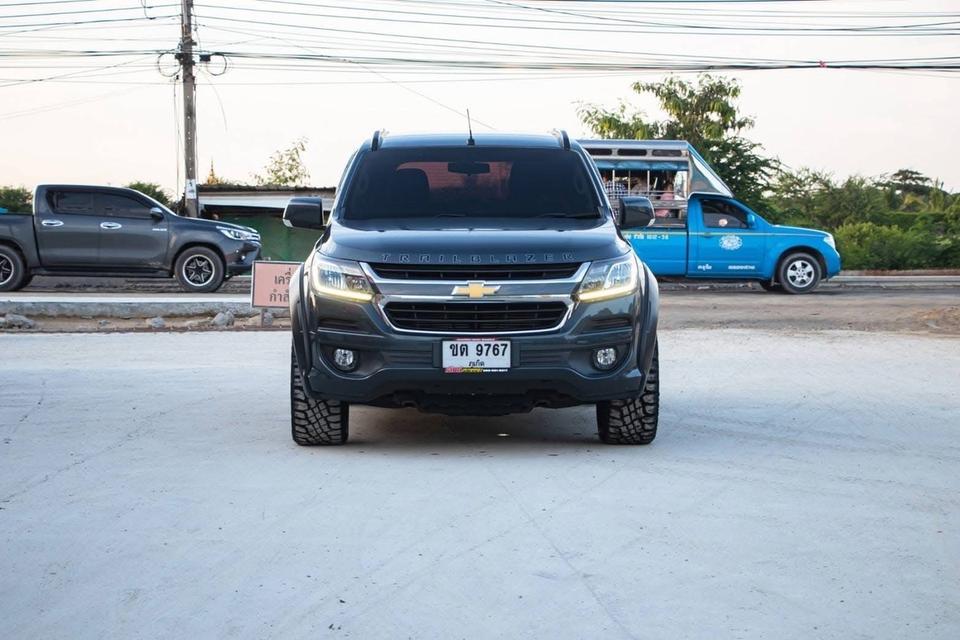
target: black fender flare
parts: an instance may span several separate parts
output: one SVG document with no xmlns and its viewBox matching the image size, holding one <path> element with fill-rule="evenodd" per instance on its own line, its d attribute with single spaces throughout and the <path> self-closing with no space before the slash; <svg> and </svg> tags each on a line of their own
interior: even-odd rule
<svg viewBox="0 0 960 640">
<path fill-rule="evenodd" d="M 295 271 L 291 280 L 289 292 L 289 300 L 293 347 L 304 382 L 308 385 L 308 374 L 312 367 L 312 360 L 309 346 L 310 342 L 307 318 L 307 311 L 305 307 L 307 301 L 304 289 L 305 267 L 302 263 Z"/>
<path fill-rule="evenodd" d="M 644 263 L 642 276 L 645 280 L 644 293 L 640 302 L 643 306 L 643 320 L 639 331 L 638 352 L 638 368 L 643 372 L 645 380 L 650 370 L 657 345 L 657 335 L 659 311 L 659 287 L 656 278 Z"/>
</svg>

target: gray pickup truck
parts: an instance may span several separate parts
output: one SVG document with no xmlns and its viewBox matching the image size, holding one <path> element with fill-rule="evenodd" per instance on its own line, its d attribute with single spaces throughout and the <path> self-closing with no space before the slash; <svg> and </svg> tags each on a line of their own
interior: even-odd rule
<svg viewBox="0 0 960 640">
<path fill-rule="evenodd" d="M 34 198 L 34 212 L 25 214 L 7 213 L 0 215 L 0 291 L 13 291 L 25 287 L 35 275 L 145 277 L 176 278 L 185 291 L 197 293 L 216 291 L 230 276 L 250 271 L 261 250 L 260 235 L 252 228 L 210 220 L 181 217 L 142 193 L 126 188 L 68 185 L 42 185 L 37 187 Z"/>
</svg>

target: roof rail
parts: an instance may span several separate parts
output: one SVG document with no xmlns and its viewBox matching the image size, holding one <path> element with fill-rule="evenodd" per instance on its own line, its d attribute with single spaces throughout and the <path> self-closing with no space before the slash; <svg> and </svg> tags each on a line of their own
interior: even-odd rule
<svg viewBox="0 0 960 640">
<path fill-rule="evenodd" d="M 570 149 L 570 140 L 568 135 L 566 131 L 561 129 L 554 129 L 552 132 L 558 139 L 563 149 L 568 150 Z"/>
<path fill-rule="evenodd" d="M 385 136 L 386 132 L 383 128 L 374 132 L 371 143 L 371 150 L 375 151 L 379 149 L 382 143 L 382 138 Z"/>
</svg>

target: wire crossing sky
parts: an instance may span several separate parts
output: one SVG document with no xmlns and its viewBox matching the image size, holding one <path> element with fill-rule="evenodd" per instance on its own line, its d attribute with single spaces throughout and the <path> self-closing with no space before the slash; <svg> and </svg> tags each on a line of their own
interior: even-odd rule
<svg viewBox="0 0 960 640">
<path fill-rule="evenodd" d="M 196 2 L 194 20 L 197 49 L 206 61 L 200 64 L 200 158 L 246 180 L 273 150 L 304 134 L 317 149 L 315 180 L 331 184 L 356 138 L 382 126 L 397 130 L 458 126 L 466 108 L 498 130 L 565 126 L 578 135 L 577 102 L 612 104 L 628 98 L 647 111 L 656 105 L 631 95 L 631 82 L 706 71 L 731 75 L 744 81 L 744 109 L 757 118 L 756 138 L 789 164 L 801 162 L 852 173 L 897 170 L 891 163 L 874 169 L 871 163 L 890 155 L 889 163 L 920 162 L 927 172 L 948 177 L 947 157 L 931 162 L 930 151 L 909 151 L 911 138 L 958 142 L 955 118 L 944 118 L 946 105 L 956 102 L 960 63 L 960 2 L 928 0 L 850 0 L 736 1 L 586 0 L 561 2 L 537 0 L 257 0 Z M 13 144 L 30 145 L 25 136 L 56 130 L 60 138 L 90 145 L 93 132 L 72 130 L 65 121 L 115 116 L 158 152 L 131 163 L 106 160 L 101 171 L 86 166 L 75 173 L 116 181 L 128 179 L 118 173 L 136 169 L 174 188 L 176 150 L 174 113 L 170 102 L 178 68 L 174 56 L 179 35 L 179 2 L 140 0 L 0 1 L 0 124 L 12 131 Z M 52 164 L 32 165 L 28 158 L 4 172 L 26 182 L 42 180 Z M 810 132 L 834 140 L 851 136 L 839 155 L 810 152 Z M 876 146 L 884 138 L 897 146 L 897 154 L 868 154 L 861 169 L 855 161 L 857 146 Z M 107 128 L 96 139 L 96 146 L 123 148 Z M 55 169 L 70 180 L 70 150 Z M 280 106 L 294 117 L 262 119 Z M 797 122 L 805 122 L 816 131 L 797 132 Z M 952 169 L 951 181 L 960 185 L 960 169 Z M 828 157 L 840 162 L 836 168 L 823 164 Z M 873 134 L 862 129 L 869 122 L 878 128 Z M 334 132 L 320 125 L 336 120 Z"/>
</svg>

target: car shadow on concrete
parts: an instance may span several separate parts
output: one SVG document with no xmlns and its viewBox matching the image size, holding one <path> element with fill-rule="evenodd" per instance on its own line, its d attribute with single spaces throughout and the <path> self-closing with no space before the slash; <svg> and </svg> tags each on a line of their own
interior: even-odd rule
<svg viewBox="0 0 960 640">
<path fill-rule="evenodd" d="M 384 409 L 372 407 L 351 407 L 351 419 L 349 447 L 369 446 L 375 449 L 424 453 L 440 450 L 450 453 L 453 449 L 471 453 L 479 449 L 491 450 L 526 449 L 523 445 L 576 447 L 602 446 L 596 436 L 595 408 L 591 405 L 564 409 L 537 409 L 529 413 L 487 417 L 463 416 L 446 416 L 422 413 L 414 409 Z"/>
</svg>

